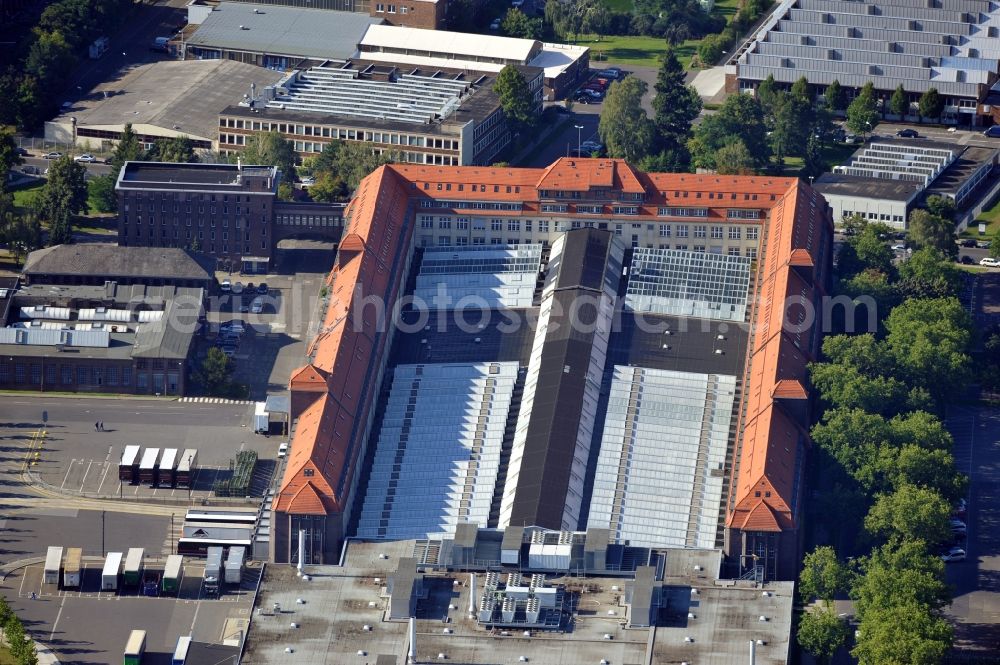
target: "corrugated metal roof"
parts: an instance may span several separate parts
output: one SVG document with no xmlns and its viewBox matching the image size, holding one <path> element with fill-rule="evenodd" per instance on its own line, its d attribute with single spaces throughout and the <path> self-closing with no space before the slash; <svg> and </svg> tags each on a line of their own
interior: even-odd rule
<svg viewBox="0 0 1000 665">
<path fill-rule="evenodd" d="M 247 52 L 343 60 L 351 57 L 356 52 L 356 45 L 369 27 L 382 22 L 382 19 L 360 13 L 244 3 L 221 2 L 209 15 L 203 23 L 188 40 L 187 45 Z"/>
<path fill-rule="evenodd" d="M 459 59 L 467 58 L 473 60 L 481 58 L 510 60 L 525 64 L 541 49 L 541 43 L 534 40 L 488 35 L 383 25 L 371 25 L 360 42 L 363 52 L 365 47 L 403 50 L 404 52 L 454 55 Z"/>
</svg>

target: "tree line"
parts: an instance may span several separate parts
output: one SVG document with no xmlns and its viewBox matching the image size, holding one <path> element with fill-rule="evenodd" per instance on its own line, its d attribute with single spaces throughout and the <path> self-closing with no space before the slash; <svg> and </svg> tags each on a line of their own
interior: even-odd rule
<svg viewBox="0 0 1000 665">
<path fill-rule="evenodd" d="M 849 637 L 848 627 L 833 610 L 833 598 L 846 592 L 854 601 L 858 630 L 852 655 L 863 665 L 909 663 L 932 665 L 941 662 L 952 643 L 952 628 L 942 614 L 951 597 L 938 551 L 954 541 L 950 521 L 955 503 L 966 494 L 968 479 L 955 468 L 952 439 L 940 419 L 947 405 L 963 393 L 972 379 L 972 322 L 956 296 L 963 279 L 949 256 L 930 244 L 921 246 L 897 269 L 885 240 L 892 229 L 858 219 L 838 258 L 837 292 L 858 301 L 866 295 L 873 302 L 857 317 L 874 321 L 877 328 L 861 334 L 836 334 L 823 340 L 823 360 L 810 365 L 810 377 L 824 405 L 823 417 L 812 429 L 816 474 L 824 479 L 815 502 L 813 523 L 822 525 L 816 539 L 834 544 L 815 548 L 804 559 L 799 588 L 804 601 L 821 601 L 800 616 L 798 643 L 822 662 L 828 662 Z M 850 330 L 857 321 L 848 315 L 836 323 Z M 842 559 L 846 553 L 860 554 L 849 564 Z"/>
<path fill-rule="evenodd" d="M 114 32 L 128 18 L 132 5 L 131 0 L 57 0 L 46 7 L 31 30 L 25 30 L 16 46 L 6 51 L 11 54 L 3 64 L 4 68 L 0 76 L 0 99 L 5 100 L 0 106 L 0 125 L 15 125 L 21 129 L 33 129 L 58 109 L 59 100 L 80 57 L 84 57 L 89 44 L 99 37 Z"/>
<path fill-rule="evenodd" d="M 27 634 L 21 621 L 13 612 L 5 598 L 0 595 L 0 626 L 3 632 L 3 638 L 17 665 L 37 665 L 38 659 L 34 642 Z"/>
</svg>

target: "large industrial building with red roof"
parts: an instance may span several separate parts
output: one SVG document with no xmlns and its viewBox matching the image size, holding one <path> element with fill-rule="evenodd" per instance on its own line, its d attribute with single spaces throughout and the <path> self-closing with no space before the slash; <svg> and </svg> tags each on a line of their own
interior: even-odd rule
<svg viewBox="0 0 1000 665">
<path fill-rule="evenodd" d="M 812 400 L 806 365 L 817 358 L 821 342 L 820 299 L 826 294 L 832 263 L 832 220 L 827 202 L 807 184 L 791 178 L 642 173 L 620 159 L 563 159 L 544 169 L 384 165 L 362 182 L 346 212 L 343 235 L 328 283 L 329 298 L 321 328 L 309 347 L 308 362 L 290 377 L 292 440 L 282 480 L 272 503 L 271 554 L 275 562 L 297 562 L 301 537 L 307 564 L 336 562 L 344 539 L 448 538 L 463 521 L 483 528 L 606 532 L 609 542 L 648 547 L 716 547 L 724 550 L 731 574 L 788 580 L 797 574 L 803 471 L 808 452 Z M 460 315 L 471 301 L 480 308 L 470 325 Z"/>
</svg>

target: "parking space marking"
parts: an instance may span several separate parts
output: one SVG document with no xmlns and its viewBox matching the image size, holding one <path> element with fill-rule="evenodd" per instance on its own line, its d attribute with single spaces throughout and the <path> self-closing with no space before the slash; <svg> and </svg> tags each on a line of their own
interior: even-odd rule
<svg viewBox="0 0 1000 665">
<path fill-rule="evenodd" d="M 90 460 L 88 464 L 85 472 L 81 481 L 81 492 L 84 489 L 87 476 L 88 476 L 93 464 L 93 460 Z"/>
<path fill-rule="evenodd" d="M 53 640 L 57 630 L 58 623 L 62 613 L 65 602 L 65 598 L 64 597 L 61 603 L 55 619 L 53 623 L 52 628 L 49 639 L 49 643 Z"/>
<path fill-rule="evenodd" d="M 60 487 L 61 490 L 65 489 L 65 486 L 74 465 L 77 461 L 76 459 L 72 459 L 69 464 L 63 481 Z"/>
</svg>

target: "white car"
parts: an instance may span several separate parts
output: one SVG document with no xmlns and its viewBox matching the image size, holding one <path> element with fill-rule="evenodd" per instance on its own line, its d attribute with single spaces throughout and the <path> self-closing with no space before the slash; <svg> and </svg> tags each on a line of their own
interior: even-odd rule
<svg viewBox="0 0 1000 665">
<path fill-rule="evenodd" d="M 967 555 L 964 549 L 957 547 L 953 547 L 947 552 L 940 556 L 944 562 L 953 562 L 964 561 Z"/>
<path fill-rule="evenodd" d="M 226 293 L 230 292 L 232 288 L 231 282 L 229 279 L 225 279 L 221 282 L 220 289 L 222 292 Z"/>
<path fill-rule="evenodd" d="M 967 529 L 966 523 L 961 520 L 957 519 L 950 519 L 950 525 L 952 532 L 958 534 L 962 534 L 966 533 Z"/>
<path fill-rule="evenodd" d="M 91 163 L 95 163 L 98 161 L 96 157 L 88 153 L 84 153 L 75 157 L 74 161 L 78 162 Z"/>
<path fill-rule="evenodd" d="M 990 257 L 985 257 L 979 261 L 979 265 L 986 267 L 1000 267 L 1000 260 Z"/>
<path fill-rule="evenodd" d="M 305 176 L 300 179 L 301 185 L 303 187 L 312 187 L 315 183 L 315 178 L 311 176 Z"/>
<path fill-rule="evenodd" d="M 289 446 L 288 442 L 284 442 L 279 445 L 278 454 L 276 455 L 280 458 L 281 457 L 286 457 Z"/>
<path fill-rule="evenodd" d="M 255 298 L 251 304 L 250 309 L 250 313 L 257 314 L 262 313 L 264 307 L 263 298 Z"/>
<path fill-rule="evenodd" d="M 906 245 L 904 244 L 895 244 L 890 248 L 894 251 L 905 251 L 906 249 Z"/>
</svg>

